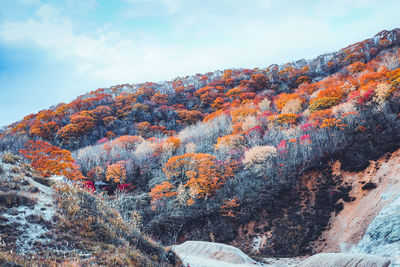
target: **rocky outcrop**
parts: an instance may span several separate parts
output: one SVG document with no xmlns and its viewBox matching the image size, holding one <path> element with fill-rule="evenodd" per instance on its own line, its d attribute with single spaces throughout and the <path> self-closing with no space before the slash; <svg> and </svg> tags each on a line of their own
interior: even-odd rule
<svg viewBox="0 0 400 267">
<path fill-rule="evenodd" d="M 360 252 L 382 256 L 392 257 L 396 263 L 400 265 L 400 195 L 395 198 L 395 200 L 383 208 L 379 214 L 375 218 L 369 226 L 366 233 L 358 245 L 358 249 Z"/>
<path fill-rule="evenodd" d="M 323 253 L 312 256 L 297 266 L 300 267 L 322 267 L 320 266 L 329 267 L 388 267 L 391 262 L 389 259 L 377 256 L 362 254 L 333 253 Z"/>
<path fill-rule="evenodd" d="M 365 234 L 369 225 L 384 207 L 392 202 L 395 196 L 400 193 L 400 149 L 391 154 L 388 154 L 376 161 L 370 161 L 368 168 L 363 171 L 357 172 L 346 172 L 342 170 L 338 160 L 332 167 L 332 173 L 350 187 L 349 198 L 352 201 L 342 201 L 343 209 L 337 214 L 332 213 L 328 229 L 322 235 L 319 242 L 315 244 L 314 249 L 317 252 L 348 252 L 355 247 Z"/>
</svg>

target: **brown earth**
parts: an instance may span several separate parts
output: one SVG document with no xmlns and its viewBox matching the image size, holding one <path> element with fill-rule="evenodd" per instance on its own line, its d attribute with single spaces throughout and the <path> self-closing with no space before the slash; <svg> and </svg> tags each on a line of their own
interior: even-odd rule
<svg viewBox="0 0 400 267">
<path fill-rule="evenodd" d="M 319 242 L 314 245 L 317 252 L 335 252 L 346 251 L 359 242 L 365 233 L 368 226 L 374 218 L 391 198 L 391 192 L 396 193 L 400 192 L 400 149 L 391 154 L 388 154 L 376 161 L 370 161 L 369 167 L 363 171 L 355 173 L 341 171 L 340 166 L 340 162 L 335 162 L 332 167 L 332 173 L 352 186 L 352 190 L 348 194 L 355 201 L 347 202 L 343 202 L 343 210 L 338 213 L 337 216 L 332 215 L 328 228 L 322 235 Z"/>
</svg>

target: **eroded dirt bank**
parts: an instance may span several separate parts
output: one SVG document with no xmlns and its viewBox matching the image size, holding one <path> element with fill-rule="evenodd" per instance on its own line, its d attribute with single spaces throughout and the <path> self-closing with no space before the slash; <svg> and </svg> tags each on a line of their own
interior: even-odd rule
<svg viewBox="0 0 400 267">
<path fill-rule="evenodd" d="M 333 174 L 344 181 L 342 182 L 352 186 L 348 196 L 354 201 L 348 202 L 343 202 L 343 209 L 335 216 L 333 215 L 328 226 L 328 230 L 323 233 L 319 241 L 315 245 L 315 252 L 332 252 L 347 251 L 357 244 L 364 235 L 368 226 L 384 206 L 388 204 L 395 196 L 400 194 L 400 149 L 391 154 L 388 154 L 376 161 L 370 161 L 369 167 L 363 171 L 356 173 L 341 171 L 339 161 L 332 165 Z"/>
</svg>

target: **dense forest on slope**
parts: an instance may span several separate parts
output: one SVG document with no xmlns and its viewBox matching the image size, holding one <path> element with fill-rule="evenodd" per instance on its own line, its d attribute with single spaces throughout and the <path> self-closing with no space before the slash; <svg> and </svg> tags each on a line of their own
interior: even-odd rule
<svg viewBox="0 0 400 267">
<path fill-rule="evenodd" d="M 117 207 L 127 221 L 132 222 L 132 215 L 142 231 L 167 244 L 193 239 L 240 243 L 246 233 L 242 226 L 262 217 L 266 225 L 256 231 L 270 234 L 270 242 L 256 253 L 272 255 L 298 255 L 310 252 L 310 242 L 315 241 L 328 222 L 330 213 L 342 209 L 339 200 L 351 201 L 347 194 L 349 190 L 328 168 L 333 161 L 340 160 L 342 170 L 359 171 L 367 167 L 369 161 L 398 148 L 400 137 L 399 103 L 400 99 L 400 29 L 383 31 L 374 37 L 312 60 L 301 60 L 280 66 L 272 65 L 264 69 L 232 69 L 176 79 L 170 82 L 115 86 L 90 92 L 67 104 L 61 104 L 28 116 L 4 129 L 0 141 L 0 149 L 19 151 L 31 160 L 33 167 L 44 176 L 63 175 L 73 180 L 83 180 L 88 190 L 93 190 L 94 181 L 108 182 L 108 193 L 118 195 L 109 201 Z M 316 184 L 310 189 L 316 194 L 313 202 L 306 199 L 311 190 L 306 186 L 308 177 L 312 177 L 317 170 Z M 247 246 L 246 251 L 255 250 Z"/>
</svg>

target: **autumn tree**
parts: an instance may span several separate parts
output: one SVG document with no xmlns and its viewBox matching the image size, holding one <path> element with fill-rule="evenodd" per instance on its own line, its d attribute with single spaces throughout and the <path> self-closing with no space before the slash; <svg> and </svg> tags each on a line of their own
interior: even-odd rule
<svg viewBox="0 0 400 267">
<path fill-rule="evenodd" d="M 113 182 L 118 184 L 119 183 L 121 184 L 125 182 L 126 176 L 126 170 L 124 166 L 125 162 L 123 161 L 119 161 L 118 163 L 112 164 L 107 167 L 106 176 L 106 180 L 109 181 L 113 181 Z"/>
<path fill-rule="evenodd" d="M 176 194 L 170 191 L 172 190 L 176 192 L 175 188 L 182 184 L 188 189 L 192 198 L 191 204 L 194 198 L 205 198 L 211 196 L 224 184 L 225 180 L 233 175 L 233 169 L 230 165 L 222 163 L 216 161 L 214 156 L 202 153 L 188 153 L 183 155 L 173 157 L 168 160 L 163 169 L 168 180 L 162 184 L 163 191 L 160 184 L 157 188 L 151 191 L 160 193 L 158 194 L 153 193 L 154 196 L 159 196 L 159 194 L 163 194 L 167 196 Z"/>
<path fill-rule="evenodd" d="M 151 128 L 151 124 L 149 122 L 145 121 L 143 122 L 141 122 L 136 125 L 137 130 L 140 135 L 144 137 L 149 137 L 151 133 L 150 134 Z"/>
<path fill-rule="evenodd" d="M 95 118 L 102 120 L 107 117 L 110 117 L 113 113 L 111 108 L 107 106 L 99 106 L 92 110 L 92 114 L 93 114 Z"/>
<path fill-rule="evenodd" d="M 238 150 L 243 149 L 246 142 L 245 138 L 243 136 L 239 135 L 229 135 L 225 136 L 218 138 L 217 143 L 215 146 L 215 149 L 224 151 L 225 150 Z"/>
<path fill-rule="evenodd" d="M 203 115 L 200 111 L 194 110 L 179 110 L 178 113 L 179 118 L 182 123 L 189 125 L 193 124 L 203 119 Z"/>
<path fill-rule="evenodd" d="M 239 199 L 236 197 L 228 200 L 224 200 L 224 204 L 220 207 L 220 212 L 222 216 L 227 217 L 235 217 L 238 215 L 239 211 L 239 205 L 240 207 Z"/>
<path fill-rule="evenodd" d="M 40 121 L 36 121 L 30 129 L 29 134 L 33 137 L 39 137 L 46 140 L 53 140 L 53 137 L 59 128 L 59 127 L 56 122 L 51 121 L 46 123 L 44 123 Z"/>
<path fill-rule="evenodd" d="M 275 100 L 275 104 L 278 110 L 281 111 L 285 106 L 288 101 L 295 99 L 299 99 L 300 97 L 296 94 L 294 93 L 290 94 L 284 93 L 282 93 L 278 95 Z"/>
<path fill-rule="evenodd" d="M 253 74 L 250 80 L 248 85 L 251 90 L 255 92 L 260 91 L 266 88 L 267 86 L 267 79 L 265 75 L 260 73 L 256 74 Z"/>
<path fill-rule="evenodd" d="M 82 179 L 83 177 L 79 170 L 77 165 L 75 161 L 72 157 L 71 152 L 69 151 L 39 140 L 35 141 L 28 141 L 25 145 L 25 149 L 20 150 L 20 153 L 24 155 L 31 163 L 32 167 L 39 173 L 45 177 L 49 177 L 53 175 L 62 175 L 69 179 L 76 180 Z"/>
<path fill-rule="evenodd" d="M 112 146 L 116 146 L 127 150 L 132 150 L 136 148 L 138 144 L 145 140 L 141 136 L 125 135 L 124 135 L 117 138 L 112 142 Z"/>
</svg>

